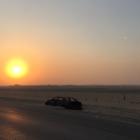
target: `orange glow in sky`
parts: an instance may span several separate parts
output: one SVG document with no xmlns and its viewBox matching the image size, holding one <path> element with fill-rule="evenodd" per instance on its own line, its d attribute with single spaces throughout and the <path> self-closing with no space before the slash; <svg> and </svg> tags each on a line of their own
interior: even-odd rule
<svg viewBox="0 0 140 140">
<path fill-rule="evenodd" d="M 28 66 L 26 62 L 24 60 L 20 59 L 16 58 L 18 59 L 13 59 L 8 61 L 5 68 L 6 75 L 11 78 L 16 79 L 22 78 L 26 76 L 28 73 Z"/>
</svg>

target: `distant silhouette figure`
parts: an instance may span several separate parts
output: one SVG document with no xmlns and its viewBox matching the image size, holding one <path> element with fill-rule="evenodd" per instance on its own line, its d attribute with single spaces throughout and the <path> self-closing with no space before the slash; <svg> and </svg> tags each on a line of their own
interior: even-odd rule
<svg viewBox="0 0 140 140">
<path fill-rule="evenodd" d="M 126 96 L 123 96 L 123 100 L 126 101 Z"/>
</svg>

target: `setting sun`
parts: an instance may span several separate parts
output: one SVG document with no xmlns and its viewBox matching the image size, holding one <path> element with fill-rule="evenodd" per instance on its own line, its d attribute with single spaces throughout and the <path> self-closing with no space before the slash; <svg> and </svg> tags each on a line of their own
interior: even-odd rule
<svg viewBox="0 0 140 140">
<path fill-rule="evenodd" d="M 9 61 L 6 65 L 6 75 L 11 78 L 16 78 L 14 79 L 25 77 L 27 75 L 28 71 L 28 66 L 26 62 L 24 60 L 20 59 L 13 59 Z"/>
</svg>

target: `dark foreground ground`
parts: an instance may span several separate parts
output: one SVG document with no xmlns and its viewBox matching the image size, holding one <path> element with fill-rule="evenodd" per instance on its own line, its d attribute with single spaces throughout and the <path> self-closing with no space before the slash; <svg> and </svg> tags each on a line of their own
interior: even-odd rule
<svg viewBox="0 0 140 140">
<path fill-rule="evenodd" d="M 101 119 L 96 117 L 92 114 L 81 111 L 75 111 L 65 110 L 61 108 L 52 108 L 44 106 L 44 104 L 38 102 L 26 101 L 22 100 L 22 101 L 11 99 L 4 99 L 0 98 L 0 140 L 140 140 L 140 126 L 135 124 L 131 124 Z"/>
</svg>

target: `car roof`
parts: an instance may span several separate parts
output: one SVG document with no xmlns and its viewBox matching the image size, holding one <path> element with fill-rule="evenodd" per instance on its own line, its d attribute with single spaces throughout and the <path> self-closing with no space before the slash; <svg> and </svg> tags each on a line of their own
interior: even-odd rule
<svg viewBox="0 0 140 140">
<path fill-rule="evenodd" d="M 72 97 L 64 97 L 58 96 L 51 99 L 63 99 L 76 101 L 78 100 Z"/>
</svg>

